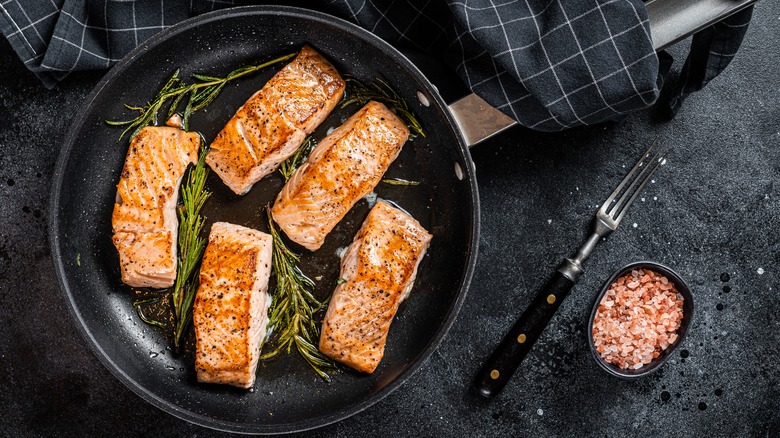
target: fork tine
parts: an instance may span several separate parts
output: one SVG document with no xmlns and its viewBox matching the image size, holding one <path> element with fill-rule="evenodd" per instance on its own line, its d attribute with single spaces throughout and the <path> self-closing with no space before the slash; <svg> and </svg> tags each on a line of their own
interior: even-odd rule
<svg viewBox="0 0 780 438">
<path fill-rule="evenodd" d="M 656 171 L 665 161 L 672 149 L 669 149 L 657 160 L 648 174 L 644 178 L 641 183 L 636 189 L 631 197 L 625 204 L 619 214 L 615 219 L 615 223 L 619 223 L 640 192 L 643 190 L 652 176 Z"/>
<path fill-rule="evenodd" d="M 652 165 L 658 158 L 663 149 L 662 145 L 646 163 L 645 160 L 649 154 L 649 153 L 641 158 L 638 164 L 643 168 L 637 175 L 631 177 L 631 182 L 623 193 L 619 199 L 609 211 L 609 216 L 615 217 L 617 212 L 622 209 L 624 202 L 635 189 L 635 185 L 639 183 L 642 179 L 644 174 L 649 170 Z"/>
<path fill-rule="evenodd" d="M 607 210 L 613 201 L 621 191 L 627 182 L 632 180 L 634 174 L 653 149 L 656 143 L 655 139 L 646 152 L 642 156 L 640 159 L 626 176 L 616 188 L 602 205 L 600 209 L 601 213 L 607 214 Z"/>
</svg>

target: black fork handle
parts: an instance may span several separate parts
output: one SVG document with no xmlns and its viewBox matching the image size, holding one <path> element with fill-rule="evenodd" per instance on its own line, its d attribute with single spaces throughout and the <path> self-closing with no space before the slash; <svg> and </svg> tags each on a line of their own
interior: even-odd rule
<svg viewBox="0 0 780 438">
<path fill-rule="evenodd" d="M 491 397 L 497 395 L 507 383 L 542 333 L 563 301 L 576 283 L 557 271 L 552 278 L 548 281 L 492 354 L 478 374 L 475 383 L 475 387 L 480 394 L 486 397 Z"/>
</svg>

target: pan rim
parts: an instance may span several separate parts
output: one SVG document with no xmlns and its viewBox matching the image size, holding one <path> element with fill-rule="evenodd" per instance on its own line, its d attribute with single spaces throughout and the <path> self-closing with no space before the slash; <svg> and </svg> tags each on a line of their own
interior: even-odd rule
<svg viewBox="0 0 780 438">
<path fill-rule="evenodd" d="M 467 147 L 446 104 L 436 89 L 411 61 L 388 43 L 353 23 L 319 11 L 287 6 L 245 6 L 214 11 L 185 20 L 153 36 L 139 45 L 108 71 L 87 97 L 81 110 L 70 124 L 55 166 L 49 201 L 49 243 L 59 288 L 66 300 L 68 310 L 81 334 L 100 361 L 119 381 L 144 400 L 157 408 L 178 418 L 203 427 L 221 431 L 248 434 L 270 434 L 302 432 L 335 423 L 363 411 L 386 397 L 419 371 L 438 347 L 451 328 L 462 306 L 472 280 L 477 258 L 480 229 L 480 205 L 474 165 Z M 87 111 L 106 86 L 148 50 L 179 34 L 212 22 L 246 15 L 271 15 L 286 16 L 310 20 L 338 28 L 366 40 L 409 70 L 410 74 L 427 87 L 428 92 L 444 114 L 458 142 L 458 147 L 464 166 L 463 172 L 468 179 L 471 210 L 470 236 L 468 236 L 466 268 L 461 276 L 458 293 L 445 318 L 430 341 L 409 367 L 379 391 L 357 403 L 333 412 L 292 423 L 273 425 L 262 425 L 225 421 L 193 412 L 159 396 L 124 371 L 103 348 L 92 333 L 75 302 L 68 278 L 61 249 L 59 218 L 60 202 L 66 168 L 76 144 L 76 139 L 85 126 Z"/>
</svg>

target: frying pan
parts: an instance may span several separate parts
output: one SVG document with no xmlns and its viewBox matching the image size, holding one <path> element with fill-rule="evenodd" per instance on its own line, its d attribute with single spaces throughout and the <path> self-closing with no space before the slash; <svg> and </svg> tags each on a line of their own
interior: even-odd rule
<svg viewBox="0 0 780 438">
<path fill-rule="evenodd" d="M 104 77 L 84 103 L 68 133 L 56 167 L 51 199 L 50 242 L 58 278 L 76 324 L 100 360 L 117 378 L 145 400 L 175 416 L 214 429 L 244 433 L 274 433 L 300 431 L 332 423 L 363 410 L 397 388 L 416 371 L 433 352 L 453 322 L 464 299 L 475 265 L 479 226 L 479 205 L 474 169 L 463 134 L 445 102 L 421 72 L 399 52 L 364 29 L 325 14 L 294 8 L 265 6 L 224 10 L 187 20 L 159 34 L 132 51 Z M 142 323 L 132 303 L 141 293 L 121 284 L 117 254 L 111 242 L 111 216 L 117 184 L 128 145 L 127 139 L 117 141 L 121 129 L 106 125 L 105 119 L 126 119 L 131 115 L 122 104 L 141 104 L 151 97 L 179 67 L 183 78 L 193 73 L 224 75 L 240 66 L 256 64 L 277 55 L 296 51 L 307 42 L 331 61 L 338 70 L 368 82 L 382 76 L 408 101 L 427 134 L 407 143 L 385 176 L 421 181 L 417 187 L 378 185 L 376 195 L 397 202 L 435 235 L 410 297 L 402 306 L 390 330 L 385 357 L 372 376 L 345 370 L 332 374 L 332 383 L 323 382 L 295 352 L 260 363 L 254 392 L 196 383 L 191 331 L 183 352 L 172 352 L 169 332 Z M 236 196 L 212 173 L 206 185 L 214 194 L 204 209 L 209 225 L 218 219 L 267 231 L 263 206 L 272 202 L 284 182 L 277 174 L 262 179 L 245 197 Z M 369 211 L 369 202 L 362 199 L 333 231 L 322 248 L 313 253 L 292 245 L 302 256 L 301 269 L 316 280 L 315 296 L 325 299 L 333 290 L 340 271 L 337 249 L 348 245 Z M 278 67 L 228 84 L 216 102 L 194 116 L 190 124 L 210 141 L 245 100 L 268 80 Z M 357 107 L 336 110 L 313 135 L 318 139 L 345 120 Z M 470 144 L 495 129 L 483 126 L 468 134 Z M 473 112 L 467 119 L 486 113 L 483 107 L 464 105 Z"/>
</svg>

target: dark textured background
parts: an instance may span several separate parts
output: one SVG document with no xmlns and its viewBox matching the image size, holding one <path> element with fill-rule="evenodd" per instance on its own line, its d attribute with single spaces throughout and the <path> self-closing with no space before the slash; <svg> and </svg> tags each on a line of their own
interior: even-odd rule
<svg viewBox="0 0 780 438">
<path fill-rule="evenodd" d="M 780 2 L 758 3 L 745 43 L 732 65 L 702 92 L 691 97 L 673 122 L 661 122 L 649 111 L 632 115 L 620 123 L 546 135 L 516 128 L 474 149 L 482 206 L 482 234 L 476 275 L 460 316 L 436 353 L 417 375 L 380 403 L 349 419 L 308 434 L 312 436 L 648 435 L 780 436 L 780 309 L 777 301 L 780 246 Z M 58 149 L 73 115 L 102 74 L 74 74 L 55 91 L 46 91 L 18 60 L 4 40 L 0 44 L 0 298 L 0 436 L 147 435 L 176 436 L 217 435 L 159 411 L 128 390 L 102 366 L 76 330 L 56 283 L 47 241 L 48 192 Z M 616 379 L 599 370 L 588 351 L 584 328 L 595 292 L 615 268 L 643 258 L 668 264 L 690 282 L 697 311 L 686 341 L 659 372 L 632 383 Z M 618 232 L 598 248 L 582 279 L 541 340 L 504 392 L 492 401 L 483 401 L 466 390 L 479 366 L 562 257 L 574 251 L 585 234 L 592 213 L 633 161 L 653 139 L 676 148 L 671 159 L 630 212 Z M 685 47 L 672 50 L 680 56 Z"/>
</svg>

